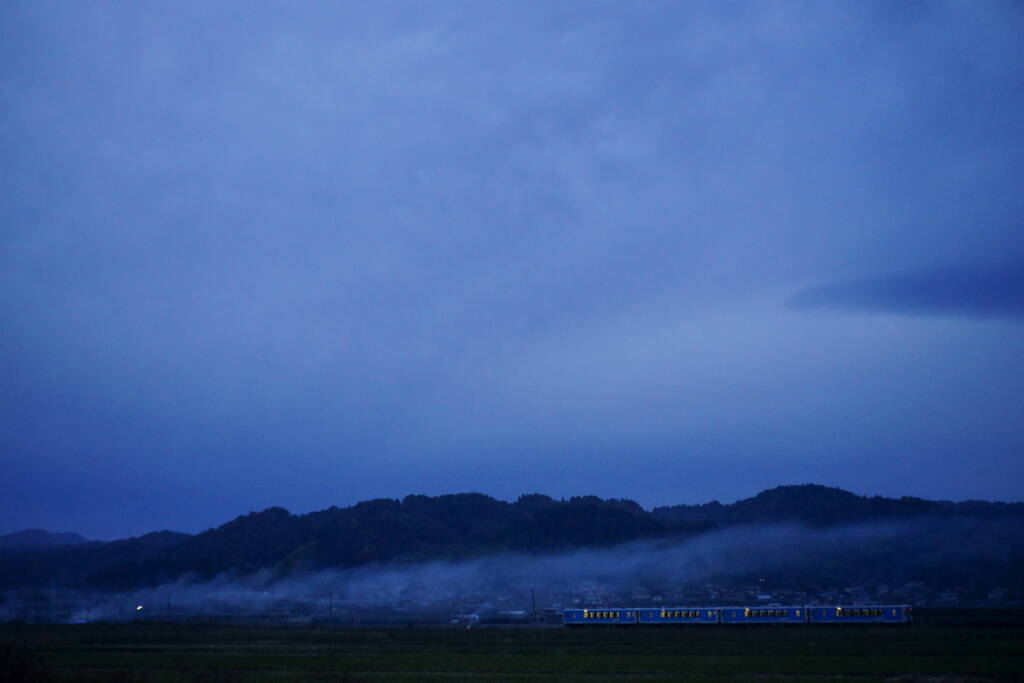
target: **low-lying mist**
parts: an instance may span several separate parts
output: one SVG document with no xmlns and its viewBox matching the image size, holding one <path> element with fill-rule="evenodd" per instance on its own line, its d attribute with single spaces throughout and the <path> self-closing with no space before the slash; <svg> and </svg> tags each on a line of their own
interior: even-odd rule
<svg viewBox="0 0 1024 683">
<path fill-rule="evenodd" d="M 1018 562 L 1008 541 L 1019 537 L 1019 525 L 929 519 L 863 524 L 823 529 L 787 523 L 729 528 L 685 540 L 668 539 L 634 542 L 603 549 L 591 549 L 542 556 L 504 553 L 456 561 L 437 561 L 284 574 L 276 572 L 224 573 L 209 581 L 196 581 L 187 577 L 157 587 L 119 593 L 79 593 L 38 591 L 5 595 L 0 608 L 0 620 L 81 621 L 176 618 L 206 615 L 293 615 L 313 618 L 357 614 L 410 614 L 509 613 L 547 607 L 608 604 L 664 604 L 666 593 L 683 600 L 688 591 L 707 582 L 752 585 L 766 591 L 840 585 L 852 581 L 909 581 L 946 575 L 954 582 L 979 562 L 1001 564 L 1010 572 Z"/>
</svg>

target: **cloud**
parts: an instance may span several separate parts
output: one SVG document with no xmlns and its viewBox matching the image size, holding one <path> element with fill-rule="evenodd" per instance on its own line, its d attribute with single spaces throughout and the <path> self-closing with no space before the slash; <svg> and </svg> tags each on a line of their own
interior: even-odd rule
<svg viewBox="0 0 1024 683">
<path fill-rule="evenodd" d="M 799 292 L 789 299 L 789 306 L 799 310 L 830 310 L 924 316 L 947 316 L 983 318 L 1024 319 L 1024 262 L 1004 262 L 992 265 L 964 265 L 932 267 L 860 279 L 814 286 Z"/>
<path fill-rule="evenodd" d="M 1016 217 L 1022 215 L 1020 89 L 1024 60 L 1018 8 L 999 4 L 930 4 L 909 9 L 844 2 L 819 6 L 709 3 L 632 5 L 570 1 L 556 8 L 480 3 L 387 2 L 347 9 L 175 3 L 150 7 L 32 3 L 0 8 L 2 83 L 0 221 L 0 376 L 14 378 L 0 394 L 0 430 L 15 474 L 0 484 L 0 528 L 76 525 L 93 538 L 169 527 L 198 530 L 243 510 L 279 504 L 310 509 L 428 486 L 432 493 L 507 483 L 509 496 L 561 477 L 521 466 L 524 452 L 568 467 L 562 453 L 607 450 L 603 486 L 618 488 L 655 435 L 667 450 L 693 452 L 692 424 L 732 443 L 731 452 L 793 453 L 793 440 L 748 437 L 767 403 L 797 413 L 819 396 L 859 395 L 862 384 L 848 369 L 899 356 L 893 325 L 923 348 L 944 349 L 945 333 L 901 317 L 828 323 L 778 306 L 785 294 L 840 273 L 867 273 L 1020 255 Z M 712 492 L 694 487 L 671 495 L 739 495 L 776 481 L 743 482 L 730 472 Z M 129 498 L 140 489 L 151 520 L 91 501 Z M 990 353 L 964 375 L 1011 381 Z M 1008 348 L 993 329 L 973 327 L 974 348 Z M 675 475 L 666 467 L 630 491 L 639 497 Z M 912 388 L 936 372 L 909 365 L 898 384 Z M 998 453 L 1019 452 L 1016 432 L 999 444 Z M 179 505 L 183 490 L 210 507 Z M 857 409 L 853 398 L 834 417 L 841 422 Z M 423 477 L 401 480 L 421 462 Z"/>
</svg>

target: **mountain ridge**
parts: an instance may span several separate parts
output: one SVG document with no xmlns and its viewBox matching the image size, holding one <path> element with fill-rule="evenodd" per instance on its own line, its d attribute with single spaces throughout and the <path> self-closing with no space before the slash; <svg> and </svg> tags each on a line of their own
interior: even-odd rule
<svg viewBox="0 0 1024 683">
<path fill-rule="evenodd" d="M 344 508 L 334 507 L 296 515 L 279 506 L 244 515 L 195 535 L 164 531 L 108 542 L 91 541 L 72 546 L 0 550 L 0 589 L 43 587 L 113 590 L 164 583 L 187 577 L 206 580 L 224 572 L 246 573 L 262 570 L 282 575 L 300 571 L 434 560 L 458 560 L 505 552 L 540 554 L 606 547 L 647 539 L 687 540 L 709 532 L 743 526 L 791 522 L 817 528 L 922 518 L 958 524 L 959 532 L 1003 521 L 1024 524 L 1024 503 L 930 501 L 913 497 L 893 498 L 861 496 L 838 488 L 806 484 L 779 486 L 727 505 L 714 501 L 702 504 L 654 507 L 649 512 L 632 500 L 579 496 L 558 500 L 542 494 L 524 494 L 512 503 L 476 492 L 437 496 L 409 495 L 402 499 L 373 499 Z M 935 531 L 934 543 L 942 544 L 942 533 Z"/>
</svg>

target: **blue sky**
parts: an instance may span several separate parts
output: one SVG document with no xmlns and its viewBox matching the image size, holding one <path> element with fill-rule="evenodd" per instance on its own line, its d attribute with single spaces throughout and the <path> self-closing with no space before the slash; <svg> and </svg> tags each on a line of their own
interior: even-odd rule
<svg viewBox="0 0 1024 683">
<path fill-rule="evenodd" d="M 1024 10 L 1016 2 L 506 3 L 453 1 L 432 3 L 5 3 L 0 12 L 0 259 L 0 533 L 36 526 L 108 539 L 162 528 L 195 531 L 274 504 L 299 512 L 376 497 L 478 491 L 510 500 L 524 492 L 633 498 L 645 506 L 736 499 L 782 483 L 819 482 L 869 494 L 1021 500 L 1024 448 Z"/>
</svg>

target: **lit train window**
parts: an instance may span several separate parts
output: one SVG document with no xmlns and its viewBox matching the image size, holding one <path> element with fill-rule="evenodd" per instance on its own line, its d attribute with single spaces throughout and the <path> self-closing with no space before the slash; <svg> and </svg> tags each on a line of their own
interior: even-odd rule
<svg viewBox="0 0 1024 683">
<path fill-rule="evenodd" d="M 795 612 L 795 616 L 799 617 L 801 614 L 801 613 L 800 609 L 796 609 Z"/>
</svg>

